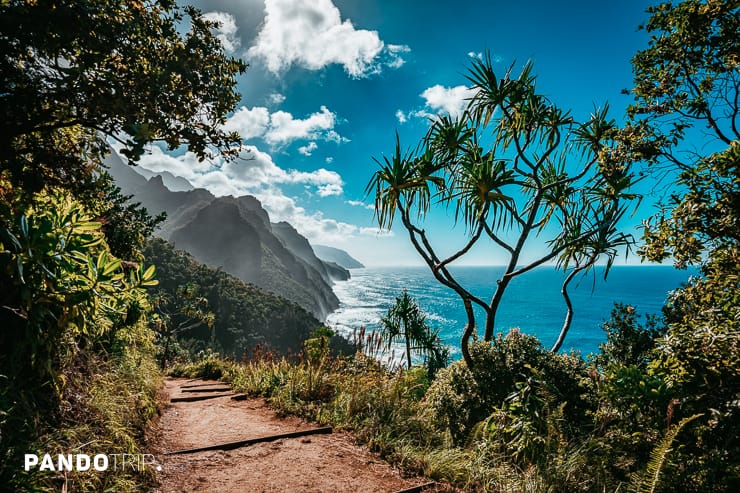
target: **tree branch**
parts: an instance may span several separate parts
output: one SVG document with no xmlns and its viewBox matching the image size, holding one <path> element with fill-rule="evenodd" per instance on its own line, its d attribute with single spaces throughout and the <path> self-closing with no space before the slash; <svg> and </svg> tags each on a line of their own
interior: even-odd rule
<svg viewBox="0 0 740 493">
<path fill-rule="evenodd" d="M 705 113 L 706 118 L 710 126 L 715 132 L 718 137 L 726 144 L 729 145 L 731 144 L 731 139 L 727 138 L 718 126 L 711 112 L 707 106 Z M 691 87 L 696 96 L 700 96 L 702 92 L 693 79 L 691 78 L 689 70 L 687 65 L 683 64 L 681 66 L 684 72 L 687 81 Z"/>
</svg>

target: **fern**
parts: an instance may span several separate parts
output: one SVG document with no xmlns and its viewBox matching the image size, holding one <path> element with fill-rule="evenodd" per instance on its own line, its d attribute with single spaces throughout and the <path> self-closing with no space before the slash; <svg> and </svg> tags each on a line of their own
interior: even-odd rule
<svg viewBox="0 0 740 493">
<path fill-rule="evenodd" d="M 638 480 L 633 481 L 631 490 L 635 493 L 655 493 L 657 487 L 659 482 L 660 475 L 668 455 L 672 450 L 671 446 L 679 433 L 686 424 L 702 416 L 704 414 L 695 414 L 680 421 L 677 425 L 670 429 L 659 443 L 653 450 L 645 472 Z"/>
</svg>

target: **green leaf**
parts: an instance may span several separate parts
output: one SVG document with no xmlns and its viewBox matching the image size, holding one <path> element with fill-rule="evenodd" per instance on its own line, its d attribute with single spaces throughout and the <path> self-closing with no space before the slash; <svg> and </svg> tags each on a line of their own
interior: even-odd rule
<svg viewBox="0 0 740 493">
<path fill-rule="evenodd" d="M 100 229 L 101 225 L 99 222 L 93 221 L 85 221 L 83 222 L 78 222 L 74 223 L 74 232 L 80 233 L 88 231 L 96 231 Z"/>
<path fill-rule="evenodd" d="M 145 270 L 144 271 L 141 277 L 142 281 L 149 281 L 153 279 L 155 277 L 156 273 L 156 268 L 154 264 L 152 264 Z"/>
</svg>

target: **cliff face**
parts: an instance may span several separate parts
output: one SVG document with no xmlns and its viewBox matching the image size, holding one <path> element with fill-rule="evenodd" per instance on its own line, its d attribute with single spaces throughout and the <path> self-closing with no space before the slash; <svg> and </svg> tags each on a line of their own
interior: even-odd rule
<svg viewBox="0 0 740 493">
<path fill-rule="evenodd" d="M 324 281 L 331 285 L 334 281 L 341 280 L 347 280 L 351 277 L 349 271 L 340 266 L 335 263 L 322 261 L 318 258 L 308 240 L 297 232 L 292 225 L 286 222 L 280 222 L 278 223 L 272 223 L 272 230 L 278 238 L 280 238 L 286 247 L 293 252 L 296 256 L 315 269 L 321 276 Z"/>
<path fill-rule="evenodd" d="M 216 197 L 203 188 L 173 192 L 166 187 L 161 176 L 155 175 L 148 180 L 133 170 L 114 154 L 106 161 L 109 171 L 124 194 L 133 195 L 133 201 L 140 202 L 152 214 L 167 212 L 167 218 L 155 234 L 174 243 L 177 248 L 189 252 L 197 260 L 212 267 L 221 268 L 231 275 L 282 296 L 300 305 L 321 320 L 340 305 L 331 287 L 332 281 L 350 278 L 347 270 L 335 265 L 328 265 L 316 257 L 309 242 L 287 223 L 271 223 L 268 214 L 257 199 L 251 196 L 233 197 Z"/>
</svg>

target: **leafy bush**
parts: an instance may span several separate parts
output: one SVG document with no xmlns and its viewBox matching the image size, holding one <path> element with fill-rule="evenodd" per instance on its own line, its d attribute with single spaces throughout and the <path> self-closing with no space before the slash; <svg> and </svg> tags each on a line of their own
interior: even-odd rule
<svg viewBox="0 0 740 493">
<path fill-rule="evenodd" d="M 593 391 L 584 362 L 578 357 L 547 352 L 537 339 L 514 330 L 505 337 L 500 335 L 491 343 L 477 343 L 471 346 L 470 353 L 474 364 L 471 370 L 462 362 L 453 363 L 449 368 L 439 372 L 427 395 L 427 405 L 435 417 L 435 422 L 451 434 L 454 444 L 464 444 L 474 427 L 506 403 L 511 396 L 522 388 L 520 384 L 536 380 L 539 384 L 531 388 L 542 400 L 546 389 L 548 402 L 557 406 L 563 405 L 563 412 L 569 429 L 576 430 L 588 423 L 587 412 L 594 407 Z"/>
<path fill-rule="evenodd" d="M 6 382 L 0 392 L 0 483 L 17 490 L 66 488 L 78 491 L 100 491 L 106 489 L 129 491 L 139 489 L 143 480 L 131 472 L 120 474 L 73 474 L 63 476 L 37 471 L 19 471 L 23 453 L 59 453 L 90 442 L 106 453 L 136 453 L 142 440 L 144 429 L 157 410 L 156 391 L 159 384 L 159 374 L 154 366 L 152 334 L 146 322 L 149 305 L 144 286 L 154 285 L 154 268 L 144 268 L 143 264 L 125 264 L 111 254 L 97 221 L 92 221 L 87 211 L 67 193 L 59 190 L 49 190 L 29 198 L 32 205 L 24 208 L 6 194 L 0 202 L 0 294 L 6 309 L 0 312 L 0 374 Z"/>
<path fill-rule="evenodd" d="M 658 317 L 647 315 L 645 325 L 638 324 L 638 315 L 632 306 L 616 303 L 609 319 L 604 325 L 607 341 L 599 346 L 600 352 L 593 359 L 594 364 L 603 371 L 610 365 L 627 366 L 633 365 L 639 368 L 645 368 L 652 357 L 650 352 L 655 348 L 658 338 L 665 334 L 665 326 L 659 323 Z"/>
</svg>

